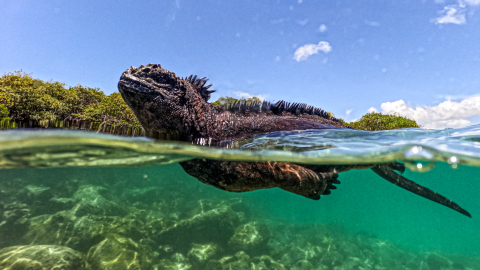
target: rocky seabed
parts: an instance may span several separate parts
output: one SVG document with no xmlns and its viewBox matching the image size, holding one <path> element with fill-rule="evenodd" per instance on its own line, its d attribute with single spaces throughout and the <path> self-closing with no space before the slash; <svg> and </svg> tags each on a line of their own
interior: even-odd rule
<svg viewBox="0 0 480 270">
<path fill-rule="evenodd" d="M 263 218 L 255 212 L 255 207 L 229 193 L 224 199 L 208 195 L 208 191 L 199 192 L 197 187 L 180 189 L 172 183 L 162 184 L 162 181 L 127 181 L 103 182 L 96 179 L 79 179 L 72 177 L 64 180 L 39 181 L 16 179 L 1 179 L 0 184 L 0 269 L 11 270 L 59 270 L 64 269 L 87 270 L 164 270 L 183 270 L 248 269 L 255 270 L 268 269 L 317 270 L 336 269 L 420 269 L 424 270 L 451 269 L 480 269 L 473 261 L 466 261 L 433 252 L 418 254 L 407 251 L 390 242 L 366 235 L 348 235 L 333 226 L 316 224 L 301 226 Z"/>
</svg>

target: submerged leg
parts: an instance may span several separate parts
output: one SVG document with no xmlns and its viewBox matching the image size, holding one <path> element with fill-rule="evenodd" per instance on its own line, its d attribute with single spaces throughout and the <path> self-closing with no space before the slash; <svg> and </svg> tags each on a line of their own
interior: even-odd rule
<svg viewBox="0 0 480 270">
<path fill-rule="evenodd" d="M 392 183 L 413 193 L 435 202 L 443 205 L 461 213 L 469 217 L 471 217 L 470 213 L 469 213 L 454 202 L 439 194 L 410 180 L 394 172 L 392 168 L 387 166 L 381 165 L 377 165 L 371 168 L 374 172 L 386 180 Z"/>
<path fill-rule="evenodd" d="M 179 163 L 188 174 L 189 174 L 205 184 L 211 185 L 223 190 L 234 192 L 244 192 L 262 189 L 278 187 L 290 192 L 312 199 L 316 200 L 320 199 L 320 194 L 329 194 L 331 189 L 335 188 L 332 184 L 338 182 L 337 178 L 339 174 L 330 172 L 324 173 L 317 173 L 300 165 L 278 162 L 253 162 L 231 161 L 221 161 L 201 159 L 195 159 Z"/>
</svg>

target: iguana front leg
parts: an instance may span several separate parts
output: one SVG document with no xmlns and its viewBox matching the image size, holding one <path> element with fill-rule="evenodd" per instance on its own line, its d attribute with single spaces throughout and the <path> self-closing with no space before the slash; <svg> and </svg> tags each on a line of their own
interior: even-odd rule
<svg viewBox="0 0 480 270">
<path fill-rule="evenodd" d="M 206 184 L 211 185 L 223 190 L 234 192 L 245 192 L 262 189 L 278 187 L 290 192 L 312 199 L 316 200 L 320 199 L 320 194 L 330 194 L 330 189 L 334 189 L 333 183 L 341 183 L 337 180 L 338 174 L 334 172 L 317 173 L 300 165 L 278 162 L 254 162 L 232 161 L 221 161 L 201 159 L 196 159 L 188 161 L 182 162 L 180 164 L 186 172 L 200 181 Z"/>
</svg>

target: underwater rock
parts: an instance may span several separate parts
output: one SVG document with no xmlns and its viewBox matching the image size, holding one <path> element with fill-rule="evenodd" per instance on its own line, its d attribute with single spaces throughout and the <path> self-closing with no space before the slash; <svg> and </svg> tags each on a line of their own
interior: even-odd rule
<svg viewBox="0 0 480 270">
<path fill-rule="evenodd" d="M 244 252 L 240 251 L 233 256 L 228 256 L 224 257 L 219 260 L 209 260 L 204 269 L 207 270 L 228 270 L 233 269 L 244 270 L 284 270 L 289 269 L 285 266 L 277 262 L 269 256 L 265 255 L 260 256 L 252 258 Z"/>
<path fill-rule="evenodd" d="M 164 190 L 158 187 L 147 187 L 145 188 L 133 188 L 126 191 L 125 191 L 123 195 L 124 199 L 130 203 L 134 203 L 139 202 L 145 204 L 151 204 L 163 197 L 161 196 L 167 192 L 163 191 Z"/>
<path fill-rule="evenodd" d="M 151 269 L 153 255 L 148 245 L 143 245 L 135 242 L 131 239 L 114 234 L 109 234 L 106 239 L 96 245 L 91 247 L 86 257 L 88 263 L 92 269 L 111 270 L 136 270 Z"/>
<path fill-rule="evenodd" d="M 70 198 L 58 198 L 54 197 L 49 200 L 48 204 L 52 211 L 50 214 L 56 213 L 57 212 L 72 209 L 74 205 L 75 207 L 76 202 L 74 199 Z"/>
<path fill-rule="evenodd" d="M 220 201 L 209 199 L 201 199 L 196 202 L 196 207 L 192 208 L 188 212 L 188 216 L 193 216 L 199 213 L 201 213 L 217 208 L 223 207 L 227 207 L 238 213 L 242 223 L 246 221 L 247 218 L 250 218 L 251 209 L 244 203 L 242 199 L 238 198 L 232 198 Z"/>
<path fill-rule="evenodd" d="M 228 244 L 231 249 L 237 251 L 245 251 L 251 254 L 259 252 L 265 252 L 266 245 L 270 237 L 270 233 L 268 228 L 265 224 L 255 221 L 240 226 L 236 228 L 234 234 L 230 239 Z"/>
<path fill-rule="evenodd" d="M 161 260 L 158 264 L 154 266 L 154 269 L 163 270 L 195 270 L 199 268 L 193 268 L 193 267 L 183 255 L 179 253 L 175 253 L 175 255 L 174 253 L 169 261 L 169 259 L 165 259 Z"/>
<path fill-rule="evenodd" d="M 24 242 L 37 245 L 60 245 L 69 247 L 86 253 L 91 246 L 99 242 L 104 238 L 100 235 L 96 234 L 90 230 L 84 230 L 87 228 L 93 228 L 99 226 L 89 218 L 80 219 L 76 217 L 69 211 L 61 211 L 51 215 L 43 215 L 32 218 L 28 231 L 24 237 Z"/>
<path fill-rule="evenodd" d="M 290 251 L 283 256 L 281 262 L 288 262 L 292 264 L 299 261 L 306 260 L 312 262 L 317 262 L 324 254 L 323 249 L 308 242 L 298 243 L 301 241 L 296 241 L 290 249 Z"/>
<path fill-rule="evenodd" d="M 429 253 L 425 254 L 425 260 L 426 262 L 430 268 L 431 269 L 449 269 L 452 267 L 453 263 L 453 262 L 446 258 L 436 253 Z"/>
<path fill-rule="evenodd" d="M 270 239 L 267 244 L 268 254 L 270 256 L 274 259 L 276 260 L 280 260 L 284 255 L 290 247 L 291 243 L 291 241 L 286 241 L 288 240 L 286 236 L 288 235 L 289 231 L 285 229 L 284 231 L 279 230 L 276 226 L 271 229 L 271 235 Z M 279 233 L 283 231 L 283 234 Z"/>
<path fill-rule="evenodd" d="M 64 269 L 87 270 L 83 254 L 79 252 L 63 246 L 45 245 L 34 245 L 32 246 L 14 246 L 5 248 L 0 250 L 0 269 L 23 270 L 57 270 Z"/>
<path fill-rule="evenodd" d="M 290 269 L 295 270 L 313 270 L 315 269 L 313 265 L 307 260 L 300 260 Z M 341 268 L 344 269 L 352 269 L 350 268 Z"/>
<path fill-rule="evenodd" d="M 384 267 L 390 269 L 401 269 L 405 267 L 409 267 L 415 270 L 421 264 L 421 260 L 420 260 L 415 256 L 413 254 L 406 251 L 397 246 L 393 243 L 389 241 L 372 237 L 363 237 L 363 243 L 359 245 L 357 244 L 362 250 L 362 256 L 357 256 L 360 258 L 377 267 Z M 348 256 L 346 252 L 344 252 L 345 256 Z M 349 239 L 344 240 L 349 242 Z"/>
<path fill-rule="evenodd" d="M 157 253 L 158 253 L 160 258 L 162 258 L 171 257 L 174 253 L 174 248 L 172 246 L 168 245 L 160 245 L 159 247 L 158 245 Z"/>
<path fill-rule="evenodd" d="M 107 189 L 103 187 L 90 185 L 81 185 L 78 189 L 73 196 L 73 199 L 78 202 L 72 210 L 75 216 L 80 217 L 91 214 L 93 215 L 116 216 L 123 216 L 127 214 L 127 209 L 110 200 L 106 199 L 103 195 L 106 195 Z"/>
<path fill-rule="evenodd" d="M 425 270 L 442 269 L 463 270 L 478 269 L 479 262 L 455 261 L 446 255 L 435 253 L 417 254 L 403 250 L 390 242 L 367 234 L 347 235 L 337 225 L 301 225 L 288 221 L 262 219 L 263 212 L 256 212 L 255 208 L 239 199 L 220 200 L 233 194 L 217 197 L 208 192 L 188 196 L 196 190 L 187 185 L 186 189 L 178 189 L 178 182 L 173 181 L 169 189 L 155 183 L 150 186 L 116 186 L 109 183 L 109 188 L 100 187 L 105 184 L 94 178 L 84 177 L 88 180 L 50 182 L 45 188 L 40 181 L 12 181 L 12 185 L 3 189 L 5 182 L 0 181 L 0 248 L 28 244 L 63 245 L 83 253 L 88 253 L 96 268 L 102 261 L 111 269 L 117 267 L 115 254 L 125 263 L 132 263 L 133 269 L 140 269 L 143 260 L 147 270 L 189 270 L 272 269 L 276 270 L 295 269 L 335 270 L 352 269 L 421 269 Z M 253 224 L 256 219 L 268 226 L 269 239 L 254 248 L 253 243 L 263 235 Z M 24 264 L 16 263 L 23 269 L 35 270 L 43 262 L 39 259 L 35 262 L 30 258 L 21 260 Z M 35 207 L 33 198 L 41 198 Z M 70 266 L 62 269 L 84 269 Z M 243 237 L 242 245 L 235 242 Z M 49 211 L 54 212 L 41 215 L 36 214 Z M 117 213 L 121 216 L 103 216 Z M 255 227 L 256 233 L 247 230 Z M 29 196 L 28 185 L 33 191 Z M 156 190 L 164 192 L 157 196 Z M 93 267 L 87 270 L 101 270 Z M 143 198 L 156 195 L 156 198 Z M 104 256 L 100 251 L 109 253 Z M 69 190 L 63 192 L 62 187 Z M 134 260 L 132 255 L 138 254 Z"/>
<path fill-rule="evenodd" d="M 190 208 L 187 214 L 190 217 L 197 215 L 199 213 L 203 213 L 214 209 L 220 207 L 229 207 L 230 209 L 229 205 L 223 204 L 219 205 L 216 201 L 208 199 L 199 199 L 195 204 L 195 206 Z"/>
<path fill-rule="evenodd" d="M 30 179 L 28 180 L 15 178 L 17 179 L 7 179 L 4 181 L 0 181 L 0 213 L 1 211 L 1 205 L 12 204 L 25 204 L 26 208 L 30 209 L 30 216 L 32 217 L 45 214 L 52 214 L 58 211 L 70 209 L 72 207 L 66 208 L 61 208 L 51 200 L 56 198 L 58 194 L 65 194 L 64 190 L 71 188 L 65 183 L 61 181 L 59 183 L 55 182 L 56 186 L 52 187 L 47 184 L 54 184 L 46 181 L 45 183 L 37 179 Z M 0 216 L 4 214 L 1 212 Z"/>
<path fill-rule="evenodd" d="M 285 270 L 287 269 L 284 265 L 277 262 L 270 257 L 266 255 L 261 255 L 263 256 L 253 258 L 250 263 L 252 265 L 252 269 L 256 269 L 261 270 L 265 269 L 272 270 Z"/>
<path fill-rule="evenodd" d="M 19 203 L 13 203 L 9 204 L 3 205 L 2 214 L 0 217 L 0 248 L 13 245 L 17 245 L 21 244 L 20 240 L 28 230 L 30 223 L 29 219 L 31 215 L 30 211 L 25 204 Z"/>
<path fill-rule="evenodd" d="M 26 198 L 25 200 L 30 207 L 32 213 L 32 217 L 40 215 L 48 214 L 52 214 L 64 210 L 71 209 L 72 204 L 63 205 L 58 203 L 59 198 L 55 198 L 50 187 L 27 185 L 24 189 Z M 70 198 L 66 200 L 71 200 Z"/>
<path fill-rule="evenodd" d="M 228 205 L 233 211 L 237 212 L 241 212 L 245 213 L 245 214 L 248 219 L 251 215 L 252 208 L 244 202 L 244 199 L 240 198 L 231 198 L 227 200 L 223 202 L 223 203 Z"/>
<path fill-rule="evenodd" d="M 219 260 L 210 260 L 207 264 L 205 268 L 205 270 L 218 270 L 225 269 L 223 270 L 232 269 L 236 269 L 241 270 L 246 269 L 250 269 L 249 265 L 250 257 L 249 255 L 242 251 L 238 251 L 234 256 L 230 256 L 224 257 Z"/>
<path fill-rule="evenodd" d="M 211 259 L 216 255 L 218 254 L 219 250 L 219 246 L 213 243 L 211 244 L 203 244 L 205 245 L 197 244 L 193 244 L 192 248 L 189 252 L 188 254 L 188 258 L 191 264 L 197 269 L 199 269 L 205 265 L 207 261 Z"/>
<path fill-rule="evenodd" d="M 192 243 L 202 244 L 213 243 L 226 244 L 225 242 L 233 235 L 234 229 L 240 222 L 239 214 L 233 211 L 228 207 L 226 206 L 198 213 L 190 218 L 182 220 L 162 230 L 163 223 L 155 222 L 149 223 L 149 230 L 155 242 L 160 245 L 170 245 L 181 249 L 187 247 Z"/>
<path fill-rule="evenodd" d="M 366 259 L 362 257 L 345 257 L 341 264 L 341 266 L 336 266 L 336 268 L 341 269 L 373 269 L 377 268 L 390 269 L 402 269 L 402 267 L 398 267 L 390 266 L 393 268 L 383 266 L 382 264 L 375 260 L 372 260 Z M 414 269 L 417 267 L 414 267 L 410 269 Z"/>
<path fill-rule="evenodd" d="M 357 245 L 348 240 L 346 241 L 341 241 L 338 248 L 341 253 L 345 255 L 345 256 L 358 258 L 364 256 L 370 252 L 368 252 L 368 248 L 363 252 L 362 253 L 362 249 Z"/>
<path fill-rule="evenodd" d="M 1 204 L 22 203 L 27 203 L 28 198 L 27 193 L 28 191 L 24 188 L 29 184 L 26 180 L 15 178 L 17 179 L 3 179 L 3 176 L 0 182 L 0 194 Z"/>
<path fill-rule="evenodd" d="M 323 256 L 328 252 L 321 245 L 320 247 L 319 235 L 302 232 L 301 229 L 291 230 L 295 227 L 272 225 L 272 235 L 267 245 L 269 254 L 271 256 L 276 260 L 287 266 L 292 266 L 301 260 L 307 260 L 313 264 L 316 265 Z M 313 244 L 309 241 L 313 241 Z"/>
<path fill-rule="evenodd" d="M 208 261 L 204 269 L 205 270 L 222 270 L 223 268 L 223 266 L 221 262 L 217 260 L 211 260 L 209 261 Z"/>
<path fill-rule="evenodd" d="M 327 253 L 321 258 L 320 259 L 318 264 L 324 266 L 326 266 L 328 270 L 329 269 L 337 267 L 339 267 L 339 269 L 342 269 L 342 265 L 345 259 L 344 255 L 343 255 L 336 251 L 332 251 Z"/>
<path fill-rule="evenodd" d="M 108 234 L 113 233 L 139 241 L 147 235 L 143 223 L 132 214 L 123 218 L 119 217 L 99 216 L 90 215 L 79 218 L 74 215 L 71 211 L 61 211 L 53 215 L 44 215 L 32 218 L 28 231 L 24 238 L 25 242 L 31 244 L 45 244 L 64 245 L 83 252 L 87 252 L 91 246 L 97 244 L 104 239 Z"/>
<path fill-rule="evenodd" d="M 32 202 L 44 202 L 50 200 L 53 196 L 49 187 L 42 187 L 31 185 L 27 185 L 25 188 L 27 192 L 26 193 L 27 199 Z"/>
</svg>

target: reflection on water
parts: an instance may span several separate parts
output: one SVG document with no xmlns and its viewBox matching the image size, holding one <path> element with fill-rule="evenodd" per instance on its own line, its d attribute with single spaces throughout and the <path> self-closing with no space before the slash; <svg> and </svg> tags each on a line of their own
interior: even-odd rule
<svg viewBox="0 0 480 270">
<path fill-rule="evenodd" d="M 332 129 L 278 132 L 271 133 L 229 145 L 224 149 L 195 145 L 187 143 L 167 141 L 157 141 L 141 137 L 124 137 L 83 131 L 61 130 L 10 130 L 0 132 L 0 168 L 43 167 L 84 166 L 134 166 L 168 164 L 198 157 L 225 160 L 266 161 L 278 161 L 311 164 L 365 164 L 398 161 L 415 164 L 409 168 L 418 171 L 426 171 L 432 168 L 417 164 L 422 161 L 433 162 L 439 161 L 449 163 L 455 168 L 462 164 L 480 167 L 480 125 L 463 128 L 439 130 L 409 129 L 370 132 L 347 129 Z"/>
<path fill-rule="evenodd" d="M 65 269 L 395 269 L 479 269 L 480 200 L 477 195 L 479 168 L 471 165 L 479 161 L 476 126 L 461 130 L 429 131 L 413 130 L 401 133 L 349 133 L 343 138 L 337 133 L 271 134 L 235 145 L 233 150 L 220 150 L 185 144 L 156 142 L 147 139 L 118 137 L 92 133 L 55 131 L 41 132 L 0 132 L 0 230 L 0 270 L 15 264 L 18 269 L 59 266 Z M 329 195 L 316 202 L 278 189 L 264 190 L 247 193 L 228 193 L 203 184 L 186 174 L 176 162 L 196 156 L 230 159 L 295 161 L 299 158 L 305 161 L 326 162 L 331 155 L 333 161 L 341 160 L 345 163 L 359 162 L 363 159 L 396 160 L 420 164 L 436 161 L 436 166 L 427 173 L 405 172 L 405 176 L 454 200 L 472 213 L 472 220 L 401 189 L 381 179 L 369 170 L 352 171 L 340 174 L 341 185 Z M 158 165 L 145 167 L 129 167 L 138 165 Z M 451 168 L 453 163 L 460 164 L 455 170 Z"/>
</svg>

